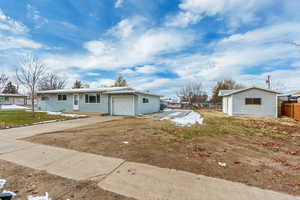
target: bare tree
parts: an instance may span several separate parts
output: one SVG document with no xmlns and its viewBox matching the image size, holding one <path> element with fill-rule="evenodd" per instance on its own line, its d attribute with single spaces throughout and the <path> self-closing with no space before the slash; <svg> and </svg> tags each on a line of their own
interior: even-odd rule
<svg viewBox="0 0 300 200">
<path fill-rule="evenodd" d="M 0 93 L 1 93 L 3 89 L 4 89 L 6 85 L 8 80 L 8 76 L 6 74 L 2 73 L 0 76 Z"/>
<path fill-rule="evenodd" d="M 210 101 L 215 104 L 221 104 L 222 102 L 222 97 L 219 96 L 219 91 L 222 90 L 228 90 L 239 89 L 244 88 L 244 86 L 240 84 L 239 85 L 236 81 L 229 79 L 227 80 L 222 80 L 217 82 L 215 87 L 213 88 L 212 93 L 213 94 L 211 99 Z"/>
<path fill-rule="evenodd" d="M 66 80 L 65 80 L 53 73 L 47 73 L 39 82 L 39 87 L 38 85 L 39 90 L 51 90 L 62 89 L 64 88 L 66 84 Z"/>
<path fill-rule="evenodd" d="M 35 95 L 39 81 L 41 80 L 44 75 L 46 71 L 46 65 L 45 65 L 41 62 L 40 62 L 38 58 L 30 55 L 29 55 L 25 57 L 21 61 L 18 68 L 16 70 L 16 76 L 18 81 L 28 89 L 29 89 L 31 97 L 32 112 L 32 116 L 35 117 L 35 113 L 34 102 Z"/>
<path fill-rule="evenodd" d="M 204 88 L 201 82 L 191 82 L 183 86 L 178 90 L 177 95 L 179 97 L 183 100 L 188 101 L 189 105 L 190 104 L 194 103 L 193 100 L 199 98 L 199 97 L 205 100 L 207 99 L 207 93 Z"/>
</svg>

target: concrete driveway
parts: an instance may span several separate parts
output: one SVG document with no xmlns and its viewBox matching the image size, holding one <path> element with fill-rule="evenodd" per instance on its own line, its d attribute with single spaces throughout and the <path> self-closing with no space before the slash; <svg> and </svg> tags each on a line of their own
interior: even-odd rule
<svg viewBox="0 0 300 200">
<path fill-rule="evenodd" d="M 40 170 L 44 170 L 52 174 L 76 180 L 93 180 L 98 182 L 98 186 L 109 191 L 142 200 L 156 200 L 160 199 L 169 200 L 242 200 L 300 200 L 300 198 L 280 193 L 248 186 L 240 183 L 236 183 L 228 181 L 171 169 L 166 169 L 138 163 L 130 162 L 120 159 L 80 152 L 72 150 L 37 144 L 33 144 L 28 142 L 17 140 L 23 138 L 38 134 L 78 127 L 91 124 L 120 119 L 120 117 L 96 117 L 84 119 L 79 119 L 49 124 L 45 124 L 27 127 L 17 128 L 0 131 L 0 159 L 1 159 L 25 166 Z"/>
</svg>

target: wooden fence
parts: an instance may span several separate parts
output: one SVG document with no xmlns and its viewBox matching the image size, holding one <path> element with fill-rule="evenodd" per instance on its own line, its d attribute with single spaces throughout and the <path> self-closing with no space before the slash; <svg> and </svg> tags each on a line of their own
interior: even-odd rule
<svg viewBox="0 0 300 200">
<path fill-rule="evenodd" d="M 290 117 L 296 120 L 300 121 L 300 103 L 282 103 L 281 111 L 281 115 Z"/>
</svg>

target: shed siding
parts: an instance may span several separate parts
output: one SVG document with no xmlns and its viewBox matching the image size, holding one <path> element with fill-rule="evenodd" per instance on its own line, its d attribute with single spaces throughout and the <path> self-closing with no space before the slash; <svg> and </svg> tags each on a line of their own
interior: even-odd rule
<svg viewBox="0 0 300 200">
<path fill-rule="evenodd" d="M 222 109 L 224 113 L 228 114 L 228 97 L 224 96 L 222 99 Z"/>
<path fill-rule="evenodd" d="M 228 111 L 228 113 L 227 111 L 228 115 L 232 116 L 233 114 L 233 107 L 234 101 L 233 100 L 233 96 L 229 96 L 228 99 L 228 105 L 227 103 L 228 109 L 227 107 Z"/>
<path fill-rule="evenodd" d="M 138 95 L 137 100 L 137 113 L 135 114 L 145 114 L 159 112 L 160 110 L 160 97 L 156 96 L 144 95 Z M 143 103 L 143 98 L 147 98 L 149 99 L 149 103 Z"/>
<path fill-rule="evenodd" d="M 260 90 L 256 89 L 252 89 L 243 92 L 231 95 L 232 99 L 232 103 L 231 104 L 233 107 L 232 111 L 232 115 L 256 116 L 265 117 L 277 117 L 277 95 L 274 93 L 267 92 Z M 245 103 L 245 99 L 247 98 L 261 98 L 261 105 L 246 105 Z"/>
</svg>

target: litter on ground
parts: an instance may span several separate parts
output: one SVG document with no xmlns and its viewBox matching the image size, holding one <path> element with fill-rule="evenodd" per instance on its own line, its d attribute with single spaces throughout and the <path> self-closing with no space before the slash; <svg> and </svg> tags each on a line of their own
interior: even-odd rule
<svg viewBox="0 0 300 200">
<path fill-rule="evenodd" d="M 0 179 L 0 189 L 2 189 L 6 183 L 6 180 L 4 179 Z"/>
<path fill-rule="evenodd" d="M 218 165 L 225 168 L 226 166 L 227 168 L 227 164 L 224 162 L 218 162 Z"/>
<path fill-rule="evenodd" d="M 16 105 L 0 105 L 0 110 L 24 110 L 29 109 L 27 107 Z"/>
<path fill-rule="evenodd" d="M 121 142 L 124 144 L 128 144 L 130 142 L 126 141 Z"/>
<path fill-rule="evenodd" d="M 46 191 L 45 196 L 35 196 L 37 197 L 32 196 L 28 196 L 27 199 L 28 200 L 51 200 L 51 198 L 49 198 L 48 194 Z"/>
<path fill-rule="evenodd" d="M 11 191 L 3 190 L 3 192 L 1 193 L 5 194 L 9 194 L 13 197 L 16 197 L 16 193 L 15 193 Z"/>
<path fill-rule="evenodd" d="M 201 124 L 203 123 L 203 119 L 200 114 L 191 110 L 173 110 L 169 109 L 167 110 L 163 110 L 165 111 L 161 113 L 154 116 L 157 116 L 161 118 L 161 120 L 169 120 L 179 126 L 190 126 L 196 124 Z"/>
</svg>

